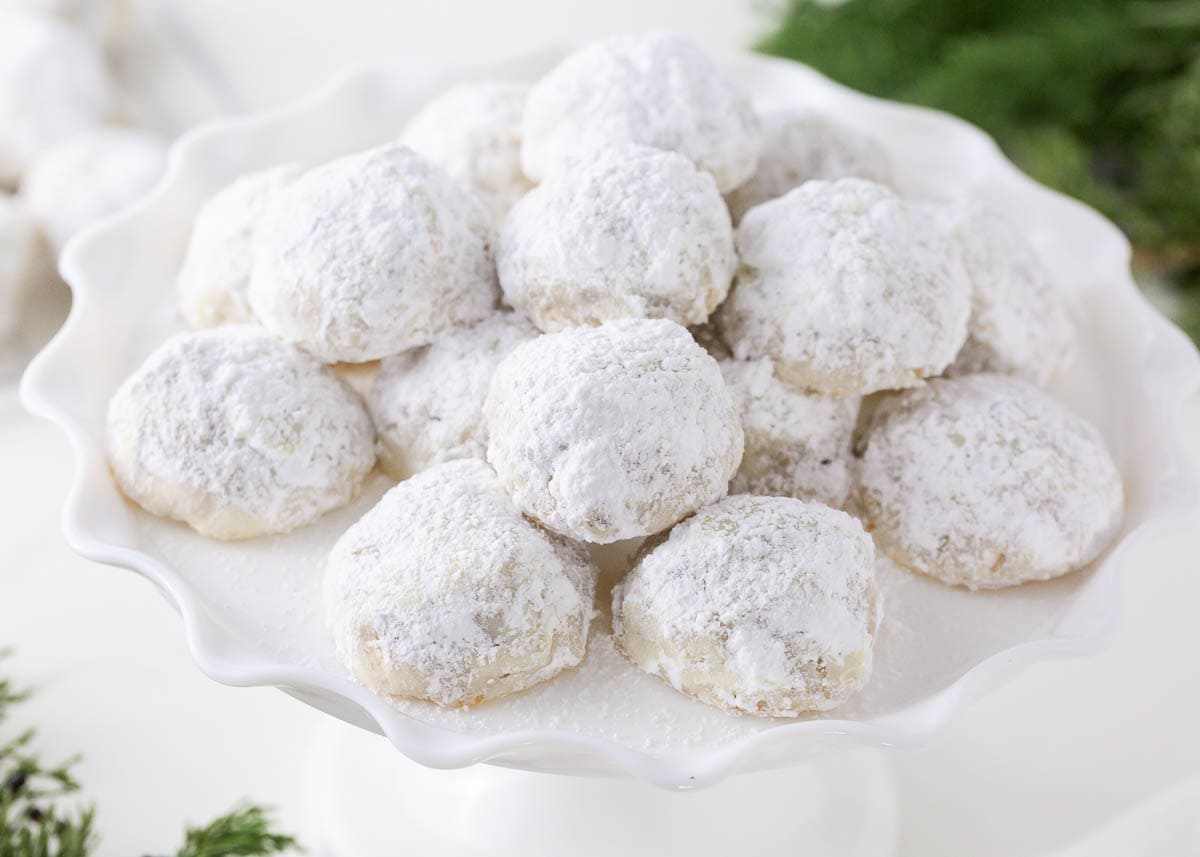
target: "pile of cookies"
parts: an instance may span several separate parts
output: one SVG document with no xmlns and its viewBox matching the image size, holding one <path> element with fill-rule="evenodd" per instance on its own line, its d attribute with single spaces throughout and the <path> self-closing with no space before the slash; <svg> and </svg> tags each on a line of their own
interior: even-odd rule
<svg viewBox="0 0 1200 857">
<path fill-rule="evenodd" d="M 1099 433 L 1040 389 L 1071 359 L 1072 330 L 1063 298 L 1018 228 L 989 210 L 900 197 L 884 147 L 815 110 L 757 114 L 743 91 L 701 49 L 674 35 L 655 33 L 610 38 L 574 53 L 534 84 L 493 80 L 454 87 L 413 117 L 401 140 L 308 169 L 285 164 L 235 181 L 200 210 L 179 280 L 182 315 L 196 329 L 165 342 L 110 401 L 108 455 L 121 491 L 144 508 L 222 540 L 287 532 L 353 500 L 378 462 L 398 484 L 339 538 L 326 563 L 326 620 L 347 669 L 376 693 L 462 707 L 521 691 L 582 662 L 596 614 L 597 571 L 587 546 L 645 538 L 612 594 L 612 635 L 626 657 L 684 693 L 734 712 L 789 717 L 836 707 L 867 682 L 883 612 L 874 572 L 877 547 L 904 568 L 968 589 L 1004 587 L 1065 574 L 1088 565 L 1117 534 L 1124 504 L 1120 477 Z"/>
<path fill-rule="evenodd" d="M 125 22 L 121 4 L 106 0 L 0 0 L 0 346 L 20 331 L 24 317 L 41 292 L 55 285 L 54 260 L 71 238 L 84 227 L 137 199 L 154 185 L 165 168 L 167 145 L 159 136 L 131 125 L 129 112 L 115 74 L 115 48 L 124 38 Z"/>
</svg>

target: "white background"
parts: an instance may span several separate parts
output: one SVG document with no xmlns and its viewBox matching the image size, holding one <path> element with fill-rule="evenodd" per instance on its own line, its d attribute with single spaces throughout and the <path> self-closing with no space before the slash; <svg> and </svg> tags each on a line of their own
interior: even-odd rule
<svg viewBox="0 0 1200 857">
<path fill-rule="evenodd" d="M 103 855 L 167 853 L 178 844 L 184 821 L 202 822 L 245 797 L 279 806 L 284 826 L 303 831 L 302 779 L 305 739 L 321 716 L 273 690 L 221 688 L 200 674 L 187 656 L 178 619 L 152 587 L 130 573 L 89 564 L 73 556 L 62 543 L 57 519 L 71 468 L 68 446 L 56 430 L 21 413 L 11 377 L 0 382 L 0 641 L 18 650 L 2 669 L 39 689 L 23 713 L 41 729 L 42 745 L 55 754 L 86 753 L 80 775 L 99 805 Z M 1098 658 L 1040 664 L 970 709 L 933 748 L 892 755 L 900 797 L 902 854 L 1027 857 L 1066 845 L 1113 815 L 1200 771 L 1200 669 L 1195 618 L 1200 597 L 1200 526 L 1142 547 L 1125 582 L 1125 621 L 1115 647 Z M 487 58 L 623 30 L 662 27 L 686 32 L 713 48 L 747 45 L 767 24 L 754 0 L 643 0 L 584 4 L 550 0 L 431 2 L 279 0 L 181 0 L 169 8 L 200 35 L 205 50 L 225 72 L 249 108 L 296 98 L 351 62 L 408 54 Z M 178 112 L 191 116 L 215 110 L 165 62 L 158 95 L 178 93 Z M 1195 455 L 1200 455 L 1200 403 L 1192 402 L 1183 422 Z"/>
</svg>

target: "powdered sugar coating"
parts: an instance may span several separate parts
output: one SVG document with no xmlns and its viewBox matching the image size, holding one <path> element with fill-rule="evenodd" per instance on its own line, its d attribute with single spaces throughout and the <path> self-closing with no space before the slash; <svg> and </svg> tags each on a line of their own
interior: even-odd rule
<svg viewBox="0 0 1200 857">
<path fill-rule="evenodd" d="M 408 123 L 401 138 L 404 143 L 436 164 L 478 197 L 486 207 L 494 223 L 499 224 L 515 202 L 534 186 L 522 171 L 520 161 L 522 113 L 530 84 L 516 81 L 487 80 L 457 85 L 427 104 Z"/>
<path fill-rule="evenodd" d="M 252 323 L 256 321 L 247 294 L 253 266 L 253 242 L 258 223 L 276 193 L 301 173 L 296 165 L 283 165 L 240 177 L 211 197 L 197 213 L 187 251 L 178 279 L 181 312 L 189 325 L 199 328 L 229 323 Z"/>
<path fill-rule="evenodd" d="M 720 362 L 726 384 L 739 409 L 745 438 L 745 451 L 739 468 L 730 485 L 730 492 L 789 497 L 822 502 L 834 507 L 843 507 L 850 493 L 852 445 L 860 404 L 858 397 L 839 398 L 806 392 L 783 383 L 775 377 L 770 360 L 744 361 L 729 360 Z"/>
<path fill-rule="evenodd" d="M 753 206 L 778 197 L 810 180 L 834 180 L 853 176 L 887 185 L 892 179 L 887 154 L 877 141 L 846 126 L 826 115 L 810 109 L 793 107 L 771 111 L 760 115 L 763 132 L 763 144 L 755 174 L 725 197 L 735 224 Z"/>
<path fill-rule="evenodd" d="M 742 456 L 743 436 L 739 418 L 716 363 L 683 328 L 669 321 L 630 319 L 545 335 L 515 348 L 496 370 L 484 409 L 489 439 L 487 458 L 521 510 L 562 535 L 603 544 L 654 533 L 723 496 Z"/>
<path fill-rule="evenodd" d="M 0 186 L 16 184 L 39 153 L 103 121 L 110 111 L 113 99 L 113 88 L 101 54 L 84 31 L 48 16 L 18 11 L 0 11 Z"/>
<path fill-rule="evenodd" d="M 347 156 L 311 170 L 275 194 L 264 215 L 255 239 L 255 265 L 249 292 L 250 304 L 263 326 L 282 339 L 299 344 L 326 362 L 367 362 L 427 344 L 452 327 L 480 320 L 494 311 L 499 297 L 490 247 L 491 228 L 481 203 L 426 159 L 401 144 L 393 144 Z"/>
<path fill-rule="evenodd" d="M 879 390 L 911 387 L 946 370 L 966 338 L 971 289 L 956 242 L 945 233 L 932 206 L 909 204 L 881 185 L 858 179 L 843 179 L 833 182 L 813 181 L 748 211 L 736 233 L 741 265 L 732 293 L 713 316 L 722 337 L 739 359 L 770 358 L 781 381 L 834 396 L 860 395 Z"/>
<path fill-rule="evenodd" d="M 34 220 L 18 197 L 0 193 L 0 339 L 6 338 L 16 329 L 34 278 L 39 269 L 43 250 L 40 237 Z"/>
<path fill-rule="evenodd" d="M 514 313 L 500 313 L 473 326 L 453 331 L 428 346 L 385 359 L 371 389 L 368 406 L 377 430 L 380 461 L 385 471 L 398 481 L 442 462 L 464 458 L 484 458 L 486 451 L 486 435 L 482 411 L 493 373 L 502 359 L 517 346 L 539 334 L 527 319 Z"/>
<path fill-rule="evenodd" d="M 228 540 L 293 530 L 354 499 L 375 462 L 373 429 L 362 401 L 328 369 L 302 351 L 250 326 L 229 326 L 201 332 L 179 334 L 164 342 L 117 391 L 109 403 L 106 441 L 110 466 L 122 491 L 149 512 L 185 522 L 204 535 Z"/>
<path fill-rule="evenodd" d="M 584 548 L 541 529 L 522 517 L 485 463 L 469 459 L 442 464 L 396 486 L 338 540 L 328 560 L 325 586 L 327 622 L 341 657 L 358 680 L 379 694 L 430 700 L 444 706 L 466 706 L 526 689 L 580 663 L 584 653 L 593 607 L 596 572 Z"/>
<path fill-rule="evenodd" d="M 724 76 L 710 56 L 687 39 L 670 33 L 651 32 L 613 37 L 588 46 L 568 56 L 530 89 L 523 120 L 522 166 L 527 176 L 540 181 L 552 171 L 600 145 L 611 143 L 637 143 L 681 153 L 713 177 L 722 193 L 734 189 L 754 172 L 761 142 L 759 124 L 746 93 Z"/>
<path fill-rule="evenodd" d="M 1105 548 L 1120 527 L 1123 505 L 1122 481 L 1098 431 L 1033 385 L 1009 376 L 983 374 L 931 381 L 926 387 L 886 400 L 874 414 L 861 461 L 859 499 L 880 548 L 901 565 L 946 582 L 975 588 L 995 588 L 1060 576 L 1085 566 Z"/>
<path fill-rule="evenodd" d="M 39 155 L 32 165 L 22 184 L 22 193 L 54 249 L 59 252 L 80 229 L 134 201 L 153 187 L 165 170 L 167 147 L 157 136 L 131 128 L 105 127 L 79 134 Z"/>
<path fill-rule="evenodd" d="M 543 331 L 621 318 L 666 318 L 684 325 L 703 323 L 728 292 L 737 262 L 728 212 L 712 179 L 679 154 L 642 146 L 614 145 L 597 151 L 594 158 L 555 172 L 514 206 L 503 226 L 499 243 L 498 264 L 500 281 L 508 304 L 528 314 Z"/>
<path fill-rule="evenodd" d="M 734 495 L 704 509 L 647 545 L 634 567 L 613 592 L 614 639 L 619 649 L 643 670 L 661 677 L 682 693 L 735 712 L 784 717 L 834 708 L 867 683 L 881 611 L 874 575 L 874 546 L 855 518 L 822 505 L 788 498 Z"/>
<path fill-rule="evenodd" d="M 981 372 L 997 372 L 1017 375 L 1042 386 L 1070 362 L 1074 332 L 1066 311 L 1064 296 L 1018 227 L 999 213 L 974 205 L 951 213 L 952 227 L 962 242 L 964 263 L 973 285 L 972 307 L 967 340 L 948 372 L 953 375 Z"/>
</svg>

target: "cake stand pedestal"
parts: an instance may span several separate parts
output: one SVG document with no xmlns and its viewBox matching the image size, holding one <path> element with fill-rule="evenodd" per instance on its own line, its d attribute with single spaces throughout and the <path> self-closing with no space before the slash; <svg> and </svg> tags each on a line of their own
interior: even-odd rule
<svg viewBox="0 0 1200 857">
<path fill-rule="evenodd" d="M 842 857 L 889 857 L 895 850 L 897 815 L 894 787 L 884 751 L 865 747 L 840 748 L 821 753 L 802 766 L 730 777 L 712 787 L 688 792 L 670 791 L 629 778 L 555 775 L 484 765 L 453 771 L 432 770 L 408 760 L 381 737 L 333 720 L 321 726 L 310 748 L 306 791 L 309 828 L 305 841 L 319 857 L 396 857 L 400 854 L 440 855 L 444 857 L 646 857 L 777 854 L 838 855 Z"/>
</svg>

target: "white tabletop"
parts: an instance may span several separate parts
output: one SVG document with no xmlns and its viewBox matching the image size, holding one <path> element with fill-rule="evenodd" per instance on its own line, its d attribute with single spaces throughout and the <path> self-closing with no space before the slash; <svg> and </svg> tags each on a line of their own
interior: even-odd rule
<svg viewBox="0 0 1200 857">
<path fill-rule="evenodd" d="M 62 542 L 57 521 L 71 466 L 69 448 L 55 429 L 22 413 L 11 379 L 0 388 L 0 513 L 4 559 L 0 576 L 0 643 L 18 651 L 1 669 L 39 688 L 23 715 L 41 728 L 41 745 L 54 755 L 86 754 L 79 774 L 99 806 L 103 856 L 169 852 L 178 843 L 184 821 L 201 822 L 245 797 L 276 805 L 287 828 L 303 831 L 302 774 L 305 740 L 322 716 L 272 689 L 225 689 L 201 675 L 187 656 L 178 619 L 152 587 L 132 574 L 91 564 L 73 556 Z M 972 707 L 934 748 L 892 755 L 900 796 L 901 854 L 1030 857 L 1065 846 L 1124 810 L 1200 771 L 1200 676 L 1194 616 L 1200 597 L 1200 525 L 1140 547 L 1125 586 L 1125 620 L 1115 647 L 1096 658 L 1040 664 Z M 764 25 L 752 0 L 616 0 L 588 5 L 541 0 L 376 3 L 360 0 L 207 0 L 174 8 L 202 36 L 204 49 L 234 82 L 245 107 L 258 107 L 299 96 L 350 62 L 407 53 L 493 57 L 556 41 L 574 41 L 621 30 L 661 27 L 684 31 L 713 47 L 745 45 Z M 1182 423 L 1200 459 L 1200 400 L 1189 407 Z"/>
</svg>

